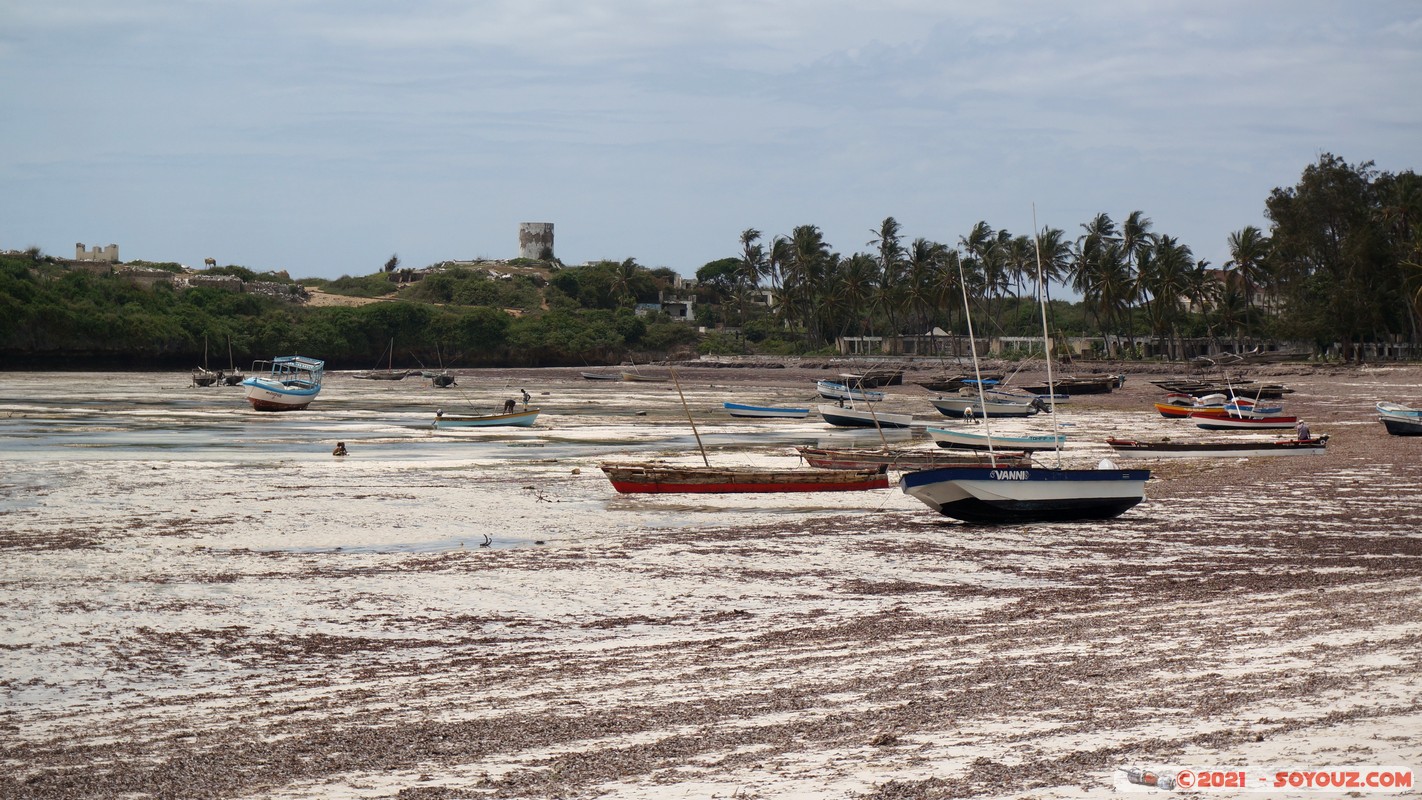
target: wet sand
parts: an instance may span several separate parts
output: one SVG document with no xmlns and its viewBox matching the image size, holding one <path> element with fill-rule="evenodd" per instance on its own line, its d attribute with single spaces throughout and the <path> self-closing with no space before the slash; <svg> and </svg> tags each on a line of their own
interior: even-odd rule
<svg viewBox="0 0 1422 800">
<path fill-rule="evenodd" d="M 512 386 L 527 386 L 546 413 L 533 431 L 434 433 L 419 429 L 429 406 L 457 396 L 332 378 L 330 432 L 351 443 L 351 456 L 334 460 L 318 406 L 304 422 L 220 411 L 220 425 L 246 444 L 165 452 L 143 445 L 90 454 L 70 446 L 57 454 L 6 447 L 0 502 L 0 797 L 796 798 L 1095 797 L 1111 793 L 1116 768 L 1168 764 L 1274 770 L 1277 766 L 1422 765 L 1422 437 L 1388 437 L 1371 409 L 1377 399 L 1422 403 L 1422 368 L 1252 368 L 1249 374 L 1295 387 L 1284 406 L 1331 440 L 1327 457 L 1157 462 L 1147 501 L 1113 522 L 990 527 L 956 524 L 895 490 L 808 496 L 618 497 L 595 465 L 608 457 L 700 459 L 672 384 L 592 384 L 572 370 L 523 370 L 460 376 L 464 392 L 493 403 Z M 813 405 L 811 383 L 835 371 L 687 368 L 677 372 L 712 459 L 794 464 L 791 442 L 874 442 L 809 421 L 736 422 L 717 414 L 720 401 Z M 1116 393 L 1075 397 L 1061 417 L 1075 443 L 1068 455 L 1095 463 L 1106 435 L 1183 435 L 1149 407 L 1160 393 L 1137 367 Z M 941 425 L 922 388 L 903 385 L 884 404 Z M 399 426 L 360 416 L 383 402 L 400 408 Z M 302 443 L 286 454 L 266 440 L 273 426 Z M 9 405 L 9 421 L 45 412 Z"/>
</svg>

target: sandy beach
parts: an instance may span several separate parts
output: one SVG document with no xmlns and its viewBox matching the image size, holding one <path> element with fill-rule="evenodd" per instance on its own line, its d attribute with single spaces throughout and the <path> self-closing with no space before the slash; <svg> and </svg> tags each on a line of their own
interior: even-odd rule
<svg viewBox="0 0 1422 800">
<path fill-rule="evenodd" d="M 309 412 L 267 416 L 243 407 L 239 389 L 192 389 L 185 376 L 6 373 L 0 386 L 0 797 L 328 798 L 1071 798 L 1113 795 L 1122 768 L 1228 767 L 1262 775 L 1285 767 L 1422 766 L 1422 437 L 1388 437 L 1372 409 L 1378 399 L 1422 405 L 1422 366 L 1273 366 L 1248 373 L 1293 388 L 1284 406 L 1331 439 L 1326 457 L 1159 461 L 1144 504 L 1109 522 L 970 527 L 938 515 L 896 489 L 810 495 L 620 496 L 596 466 L 605 459 L 702 460 L 675 385 L 583 382 L 575 369 L 463 372 L 455 394 L 415 379 L 385 385 L 335 374 Z M 875 435 L 831 430 L 821 420 L 734 420 L 719 412 L 721 401 L 813 405 L 813 383 L 836 368 L 738 369 L 686 366 L 676 373 L 711 460 L 728 463 L 797 464 L 793 444 L 876 444 Z M 1130 368 L 1125 386 L 1107 395 L 1078 395 L 1058 416 L 1073 441 L 1066 455 L 1089 463 L 1107 455 L 1106 436 L 1178 436 L 1189 428 L 1154 413 L 1152 377 L 1193 373 L 1187 365 Z M 525 387 L 544 411 L 534 429 L 431 431 L 434 407 L 496 404 Z M 934 425 L 949 424 L 912 382 L 938 372 L 925 366 L 882 404 Z M 894 443 L 926 444 L 921 426 Z M 336 439 L 351 446 L 345 459 L 330 456 Z M 1280 790 L 1274 797 L 1338 796 Z"/>
</svg>

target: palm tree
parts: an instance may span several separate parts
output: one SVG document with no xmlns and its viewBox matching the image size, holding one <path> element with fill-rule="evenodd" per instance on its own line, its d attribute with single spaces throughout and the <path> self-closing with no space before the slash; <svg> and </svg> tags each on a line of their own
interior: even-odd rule
<svg viewBox="0 0 1422 800">
<path fill-rule="evenodd" d="M 838 330 L 844 335 L 848 334 L 853 326 L 857 335 L 865 334 L 865 312 L 874 301 L 880 273 L 880 268 L 874 257 L 866 253 L 859 253 L 837 263 L 824 281 L 827 290 L 822 308 L 828 313 L 823 315 L 832 318 L 839 318 Z"/>
<path fill-rule="evenodd" d="M 876 277 L 877 293 L 875 299 L 876 305 L 884 311 L 891 333 L 900 333 L 898 318 L 906 291 L 903 282 L 905 252 L 900 239 L 901 225 L 892 217 L 886 217 L 877 230 L 872 231 L 875 237 L 865 244 L 876 247 L 879 273 Z"/>
<path fill-rule="evenodd" d="M 916 332 L 927 330 L 934 311 L 940 307 L 940 292 L 944 282 L 949 250 L 946 246 L 920 237 L 914 240 L 908 249 L 904 299 L 906 307 L 912 315 Z"/>
<path fill-rule="evenodd" d="M 1190 273 L 1195 263 L 1189 247 L 1181 244 L 1173 237 L 1162 236 L 1155 239 L 1155 246 L 1139 255 L 1139 270 L 1136 282 L 1142 296 L 1148 295 L 1147 310 L 1151 320 L 1152 330 L 1158 340 L 1164 340 L 1168 333 L 1174 333 L 1182 351 L 1184 342 L 1179 342 L 1178 329 L 1175 324 L 1180 312 L 1182 300 L 1187 297 L 1190 287 Z"/>
<path fill-rule="evenodd" d="M 610 290 L 620 306 L 634 306 L 637 300 L 635 288 L 639 273 L 644 269 L 632 258 L 628 258 L 613 267 Z"/>
<path fill-rule="evenodd" d="M 768 271 L 768 261 L 764 248 L 759 242 L 761 232 L 753 228 L 748 228 L 740 234 L 741 256 L 737 271 L 737 283 L 740 288 L 740 316 L 743 324 L 746 318 L 745 305 L 745 295 L 758 289 L 761 281 Z"/>
<path fill-rule="evenodd" d="M 788 259 L 782 266 L 785 279 L 786 304 L 800 306 L 794 313 L 806 329 L 812 344 L 817 344 L 823 341 L 818 318 L 814 311 L 814 303 L 823 293 L 825 275 L 837 260 L 818 227 L 813 225 L 801 225 L 793 229 L 787 253 Z"/>
<path fill-rule="evenodd" d="M 1248 226 L 1229 235 L 1228 242 L 1230 258 L 1224 265 L 1232 280 L 1238 282 L 1242 290 L 1246 309 L 1252 308 L 1256 294 L 1263 288 L 1267 294 L 1272 293 L 1272 277 L 1269 267 L 1270 241 L 1256 226 Z"/>
</svg>

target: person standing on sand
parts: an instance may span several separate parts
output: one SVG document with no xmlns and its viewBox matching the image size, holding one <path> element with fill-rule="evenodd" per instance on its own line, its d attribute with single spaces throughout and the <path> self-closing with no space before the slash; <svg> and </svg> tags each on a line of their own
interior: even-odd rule
<svg viewBox="0 0 1422 800">
<path fill-rule="evenodd" d="M 1310 430 L 1303 420 L 1299 420 L 1296 426 L 1297 436 L 1298 441 L 1305 442 L 1311 440 L 1311 435 Z"/>
<path fill-rule="evenodd" d="M 522 400 L 522 405 L 524 410 L 526 410 L 531 397 L 524 389 L 520 389 Z"/>
</svg>

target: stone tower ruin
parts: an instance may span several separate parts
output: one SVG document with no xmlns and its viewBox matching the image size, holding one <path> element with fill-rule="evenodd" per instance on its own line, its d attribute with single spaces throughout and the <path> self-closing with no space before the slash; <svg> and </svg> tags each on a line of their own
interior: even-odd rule
<svg viewBox="0 0 1422 800">
<path fill-rule="evenodd" d="M 532 223 L 526 222 L 519 225 L 519 257 L 528 259 L 541 260 L 552 260 L 554 256 L 554 223 Z"/>
</svg>

